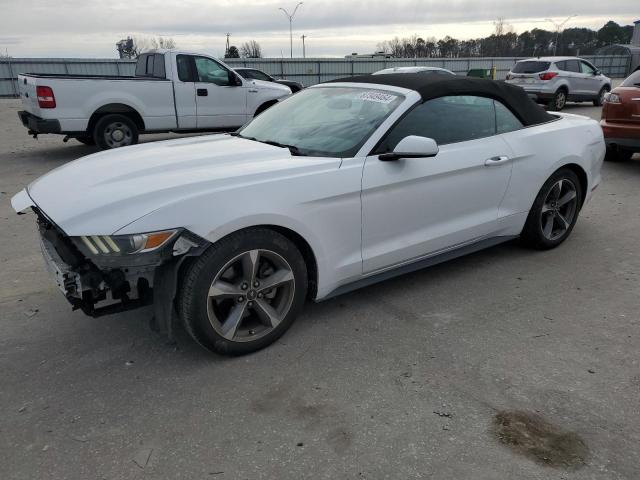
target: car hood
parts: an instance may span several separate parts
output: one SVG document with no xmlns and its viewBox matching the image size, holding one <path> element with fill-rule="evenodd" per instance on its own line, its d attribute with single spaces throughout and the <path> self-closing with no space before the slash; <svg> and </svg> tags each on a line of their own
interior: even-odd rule
<svg viewBox="0 0 640 480">
<path fill-rule="evenodd" d="M 250 80 L 254 85 L 263 89 L 268 89 L 276 91 L 284 95 L 291 94 L 291 90 L 288 86 L 275 82 L 271 82 L 259 80 Z"/>
<path fill-rule="evenodd" d="M 300 175 L 335 167 L 336 163 L 327 158 L 294 156 L 287 149 L 222 134 L 204 136 L 150 143 L 93 154 L 69 163 L 42 176 L 27 187 L 30 203 L 22 192 L 14 197 L 14 208 L 20 210 L 33 204 L 69 235 L 110 235 L 143 216 L 179 201 L 213 191 L 231 190 L 294 175 Z"/>
</svg>

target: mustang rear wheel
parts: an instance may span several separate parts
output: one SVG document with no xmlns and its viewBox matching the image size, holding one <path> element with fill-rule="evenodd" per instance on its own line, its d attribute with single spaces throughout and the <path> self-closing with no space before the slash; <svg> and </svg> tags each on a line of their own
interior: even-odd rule
<svg viewBox="0 0 640 480">
<path fill-rule="evenodd" d="M 296 246 L 281 234 L 268 229 L 256 228 L 234 233 L 213 245 L 188 268 L 178 299 L 180 314 L 187 330 L 194 339 L 206 348 L 219 353 L 235 355 L 250 353 L 266 346 L 278 339 L 291 325 L 305 301 L 307 289 L 307 272 L 304 260 Z"/>
<path fill-rule="evenodd" d="M 532 247 L 540 249 L 549 249 L 560 245 L 570 234 L 576 223 L 581 206 L 582 192 L 582 186 L 577 176 L 573 171 L 563 168 L 554 173 L 545 183 L 537 196 L 529 214 L 521 236 L 524 243 Z"/>
</svg>

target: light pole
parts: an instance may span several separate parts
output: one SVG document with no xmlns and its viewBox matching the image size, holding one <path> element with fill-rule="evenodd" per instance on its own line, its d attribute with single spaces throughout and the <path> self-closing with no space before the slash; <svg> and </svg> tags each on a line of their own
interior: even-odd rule
<svg viewBox="0 0 640 480">
<path fill-rule="evenodd" d="M 563 22 L 559 23 L 558 23 L 552 19 L 544 19 L 547 21 L 552 23 L 556 28 L 556 38 L 554 44 L 554 56 L 556 55 L 557 49 L 557 45 L 559 40 L 559 36 L 562 29 L 567 22 L 571 19 L 578 16 L 574 14 L 566 18 Z"/>
<path fill-rule="evenodd" d="M 307 36 L 303 34 L 301 37 L 302 41 L 303 51 L 303 58 L 307 58 L 306 57 L 305 40 Z"/>
<path fill-rule="evenodd" d="M 288 17 L 290 26 L 290 57 L 293 58 L 293 53 L 292 32 L 292 21 L 298 8 L 303 4 L 303 2 L 299 2 L 293 11 L 293 13 L 289 14 L 285 9 L 280 7 L 279 10 L 283 11 L 284 14 Z"/>
</svg>

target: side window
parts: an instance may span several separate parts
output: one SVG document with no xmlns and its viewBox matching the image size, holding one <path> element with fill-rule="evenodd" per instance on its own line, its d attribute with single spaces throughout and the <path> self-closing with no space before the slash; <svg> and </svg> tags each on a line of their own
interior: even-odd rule
<svg viewBox="0 0 640 480">
<path fill-rule="evenodd" d="M 204 57 L 195 57 L 195 63 L 199 82 L 212 83 L 221 86 L 227 86 L 232 85 L 230 72 L 212 59 Z"/>
<path fill-rule="evenodd" d="M 177 65 L 178 77 L 180 81 L 185 82 L 194 82 L 195 80 L 193 75 L 192 64 L 192 57 L 185 55 L 177 55 L 176 59 Z"/>
<path fill-rule="evenodd" d="M 506 107 L 500 101 L 494 101 L 496 120 L 496 133 L 499 134 L 505 133 L 521 129 L 523 125 L 519 119 Z"/>
<path fill-rule="evenodd" d="M 252 70 L 240 70 L 240 74 L 243 78 L 248 79 L 255 79 L 254 75 Z"/>
<path fill-rule="evenodd" d="M 566 66 L 565 70 L 571 72 L 579 73 L 580 71 L 580 65 L 578 60 L 568 60 L 564 62 Z"/>
<path fill-rule="evenodd" d="M 145 74 L 147 75 L 151 75 L 153 71 L 154 65 L 155 55 L 148 55 L 146 59 L 146 65 Z"/>
<path fill-rule="evenodd" d="M 560 61 L 555 63 L 558 69 L 563 71 L 567 71 L 567 61 Z"/>
<path fill-rule="evenodd" d="M 270 79 L 264 72 L 257 70 L 251 70 L 252 74 L 252 78 L 259 80 L 266 81 L 270 81 Z"/>
<path fill-rule="evenodd" d="M 377 149 L 377 153 L 391 152 L 400 141 L 407 136 L 414 135 L 432 138 L 440 145 L 467 141 L 495 135 L 496 131 L 496 117 L 493 99 L 473 96 L 448 96 L 431 100 L 417 106 L 395 125 Z"/>
<path fill-rule="evenodd" d="M 583 61 L 580 62 L 581 71 L 583 74 L 594 75 L 595 75 L 595 70 L 592 66 L 587 63 Z"/>
<path fill-rule="evenodd" d="M 155 57 L 153 65 L 152 75 L 157 78 L 166 78 L 165 67 L 165 59 L 163 54 L 155 54 L 154 57 Z"/>
</svg>

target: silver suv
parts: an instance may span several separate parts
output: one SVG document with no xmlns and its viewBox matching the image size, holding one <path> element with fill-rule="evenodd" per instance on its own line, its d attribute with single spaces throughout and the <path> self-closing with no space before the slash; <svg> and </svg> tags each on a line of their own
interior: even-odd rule
<svg viewBox="0 0 640 480">
<path fill-rule="evenodd" d="M 595 67 L 587 61 L 576 57 L 539 57 L 518 61 L 506 77 L 507 83 L 514 84 L 522 87 L 536 102 L 548 104 L 549 109 L 558 111 L 565 107 L 567 101 L 592 101 L 595 106 L 602 105 L 605 94 L 611 90 L 611 79 L 605 76 Z"/>
</svg>

